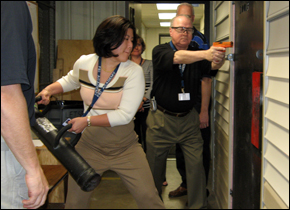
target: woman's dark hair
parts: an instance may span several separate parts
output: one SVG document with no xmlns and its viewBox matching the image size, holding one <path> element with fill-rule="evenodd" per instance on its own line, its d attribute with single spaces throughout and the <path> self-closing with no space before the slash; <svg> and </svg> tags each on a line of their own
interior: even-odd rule
<svg viewBox="0 0 290 210">
<path fill-rule="evenodd" d="M 93 40 L 93 44 L 95 52 L 98 56 L 107 58 L 112 57 L 118 57 L 118 55 L 113 54 L 112 51 L 113 50 L 117 49 L 123 42 L 126 34 L 126 32 L 129 28 L 133 29 L 133 35 L 134 37 L 133 42 L 133 46 L 132 51 L 135 47 L 137 42 L 136 35 L 136 31 L 134 25 L 127 19 L 122 16 L 118 15 L 117 15 L 106 18 L 100 25 L 99 25 L 94 36 Z"/>
<path fill-rule="evenodd" d="M 139 39 L 142 46 L 142 53 L 141 54 L 145 51 L 146 47 L 146 45 L 142 37 L 137 34 L 136 35 L 136 43 Z"/>
</svg>

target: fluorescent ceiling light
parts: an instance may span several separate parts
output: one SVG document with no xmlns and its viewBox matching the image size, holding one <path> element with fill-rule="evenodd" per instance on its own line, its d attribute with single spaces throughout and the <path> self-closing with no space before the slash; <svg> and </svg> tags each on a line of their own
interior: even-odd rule
<svg viewBox="0 0 290 210">
<path fill-rule="evenodd" d="M 158 13 L 159 19 L 171 19 L 175 17 L 176 15 L 176 13 Z"/>
<path fill-rule="evenodd" d="M 176 10 L 179 4 L 172 4 L 158 3 L 160 4 L 156 4 L 158 10 Z"/>
<path fill-rule="evenodd" d="M 170 27 L 170 22 L 160 22 L 160 26 L 163 27 Z"/>
</svg>

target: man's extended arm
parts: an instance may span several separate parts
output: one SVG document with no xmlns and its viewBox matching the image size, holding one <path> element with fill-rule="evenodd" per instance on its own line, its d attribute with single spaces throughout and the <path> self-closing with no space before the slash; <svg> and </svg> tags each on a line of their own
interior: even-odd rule
<svg viewBox="0 0 290 210">
<path fill-rule="evenodd" d="M 1 134 L 10 149 L 16 158 L 26 171 L 26 182 L 28 187 L 29 195 L 29 200 L 23 200 L 24 208 L 38 208 L 45 201 L 48 188 L 48 184 L 38 160 L 35 148 L 32 141 L 30 125 L 29 124 L 28 111 L 26 101 L 22 92 L 20 84 L 15 84 L 13 85 L 1 86 Z"/>
<path fill-rule="evenodd" d="M 174 55 L 173 62 L 175 64 L 189 64 L 203 60 L 207 60 L 211 62 L 212 62 L 212 70 L 214 70 L 218 69 L 222 66 L 224 62 L 225 52 L 222 52 L 226 49 L 225 48 L 219 47 L 211 47 L 210 49 L 206 50 L 193 51 L 187 50 L 180 50 L 176 51 Z"/>
</svg>

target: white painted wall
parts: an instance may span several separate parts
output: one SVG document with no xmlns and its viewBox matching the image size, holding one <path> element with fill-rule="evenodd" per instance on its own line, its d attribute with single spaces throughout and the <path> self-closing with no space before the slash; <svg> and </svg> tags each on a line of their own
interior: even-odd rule
<svg viewBox="0 0 290 210">
<path fill-rule="evenodd" d="M 146 44 L 147 48 L 145 52 L 144 52 L 142 56 L 147 59 L 150 60 L 152 60 L 152 52 L 153 48 L 159 44 L 159 34 L 169 34 L 169 28 L 165 27 L 166 28 L 147 28 L 146 33 Z"/>
</svg>

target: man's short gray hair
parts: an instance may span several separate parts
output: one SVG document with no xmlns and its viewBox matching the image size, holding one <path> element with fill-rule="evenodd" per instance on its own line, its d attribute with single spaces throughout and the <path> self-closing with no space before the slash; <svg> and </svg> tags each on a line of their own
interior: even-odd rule
<svg viewBox="0 0 290 210">
<path fill-rule="evenodd" d="M 174 22 L 177 17 L 183 16 L 187 18 L 191 21 L 192 21 L 190 17 L 187 15 L 178 15 L 176 16 L 172 19 L 170 23 L 170 27 L 172 27 Z"/>
<path fill-rule="evenodd" d="M 178 12 L 179 7 L 182 6 L 186 6 L 191 7 L 192 11 L 192 15 L 194 15 L 194 7 L 192 6 L 193 5 L 185 2 L 183 4 L 182 2 L 179 6 L 178 4 L 177 10 Z"/>
</svg>

